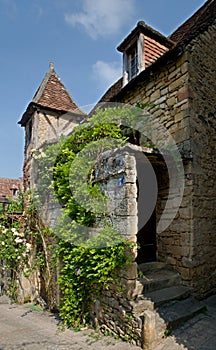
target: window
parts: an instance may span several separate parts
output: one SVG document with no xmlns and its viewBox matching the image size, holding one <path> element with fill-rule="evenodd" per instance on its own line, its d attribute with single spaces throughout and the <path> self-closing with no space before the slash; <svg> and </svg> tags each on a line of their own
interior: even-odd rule
<svg viewBox="0 0 216 350">
<path fill-rule="evenodd" d="M 138 62 L 137 51 L 135 48 L 131 54 L 130 53 L 129 59 L 130 71 L 130 75 L 129 73 L 130 79 L 131 79 L 137 75 L 138 71 Z"/>
<path fill-rule="evenodd" d="M 137 51 L 136 47 L 134 47 L 129 54 L 129 80 L 130 80 L 137 75 L 138 71 L 138 58 Z"/>
<path fill-rule="evenodd" d="M 144 56 L 144 36 L 141 32 L 140 34 L 133 38 L 132 42 L 127 42 L 127 43 L 126 47 L 123 47 L 118 50 L 122 52 L 123 52 L 123 86 L 124 86 L 132 79 L 136 77 L 139 73 L 145 69 Z"/>
<path fill-rule="evenodd" d="M 30 119 L 27 125 L 27 127 L 26 131 L 27 135 L 26 134 L 27 138 L 26 136 L 27 142 L 27 144 L 28 146 L 31 141 L 32 135 L 32 119 Z"/>
<path fill-rule="evenodd" d="M 18 189 L 16 188 L 12 188 L 12 197 L 13 199 L 18 197 Z"/>
</svg>

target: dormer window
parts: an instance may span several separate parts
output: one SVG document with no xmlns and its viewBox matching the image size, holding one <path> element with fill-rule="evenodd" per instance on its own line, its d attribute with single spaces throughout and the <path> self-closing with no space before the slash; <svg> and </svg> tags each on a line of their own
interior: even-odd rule
<svg viewBox="0 0 216 350">
<path fill-rule="evenodd" d="M 138 74 L 138 60 L 137 45 L 133 45 L 135 46 L 133 47 L 129 50 L 127 54 L 128 58 L 128 79 L 130 80 Z"/>
<path fill-rule="evenodd" d="M 139 21 L 135 29 L 125 38 L 123 42 L 119 45 L 118 50 L 123 53 L 123 87 L 131 80 L 139 74 L 145 69 L 152 64 L 162 55 L 173 46 L 172 42 L 161 34 L 145 24 L 143 21 Z"/>
<path fill-rule="evenodd" d="M 137 76 L 144 68 L 144 63 L 143 59 L 144 59 L 143 49 L 143 45 L 144 41 L 142 33 L 140 33 L 140 35 L 136 37 L 132 44 L 129 45 L 123 52 L 123 86 L 127 84 L 130 80 Z"/>
</svg>

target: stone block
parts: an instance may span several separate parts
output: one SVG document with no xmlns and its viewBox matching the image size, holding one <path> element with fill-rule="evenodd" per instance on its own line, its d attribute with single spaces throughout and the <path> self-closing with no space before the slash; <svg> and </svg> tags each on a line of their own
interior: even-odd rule
<svg viewBox="0 0 216 350">
<path fill-rule="evenodd" d="M 144 313 L 144 322 L 143 326 L 144 342 L 144 349 L 150 349 L 155 340 L 156 336 L 156 322 L 155 313 L 149 310 L 146 310 Z"/>
<path fill-rule="evenodd" d="M 174 81 L 169 85 L 169 91 L 171 92 L 179 90 L 179 88 L 180 88 L 186 83 L 188 79 L 187 74 L 185 74 L 183 75 Z"/>
<path fill-rule="evenodd" d="M 170 81 L 174 78 L 176 79 L 177 78 L 181 75 L 181 71 L 180 67 L 176 68 L 168 75 L 169 82 Z"/>
<path fill-rule="evenodd" d="M 150 310 L 153 311 L 154 309 L 154 303 L 150 300 L 146 299 L 142 299 L 144 300 L 139 300 L 131 302 L 130 303 L 131 307 L 132 305 L 132 312 L 139 316 L 144 315 L 144 314 L 146 310 Z"/>
<path fill-rule="evenodd" d="M 164 87 L 166 88 L 161 88 L 160 92 L 161 96 L 163 96 L 167 98 L 165 99 L 169 98 L 169 93 L 168 95 L 169 92 L 168 87 Z"/>
<path fill-rule="evenodd" d="M 174 96 L 169 98 L 168 98 L 166 102 L 168 106 L 174 106 L 176 102 L 176 97 Z"/>
<path fill-rule="evenodd" d="M 135 262 L 129 265 L 125 266 L 120 272 L 120 276 L 125 278 L 129 280 L 132 280 L 137 278 L 138 276 L 137 267 L 137 263 Z"/>
<path fill-rule="evenodd" d="M 183 63 L 180 68 L 182 74 L 184 74 L 188 72 L 189 67 L 189 63 L 187 61 Z"/>
<path fill-rule="evenodd" d="M 160 97 L 160 90 L 159 89 L 155 91 L 150 95 L 150 102 L 154 102 L 154 101 L 159 99 Z"/>
</svg>

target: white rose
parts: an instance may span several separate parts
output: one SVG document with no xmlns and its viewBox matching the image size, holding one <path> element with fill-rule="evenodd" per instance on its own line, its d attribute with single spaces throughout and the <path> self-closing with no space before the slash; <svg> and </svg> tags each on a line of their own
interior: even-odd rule
<svg viewBox="0 0 216 350">
<path fill-rule="evenodd" d="M 24 241 L 20 238 L 18 236 L 15 240 L 16 243 L 22 243 Z"/>
<path fill-rule="evenodd" d="M 28 251 L 29 249 L 30 251 L 31 245 L 30 243 L 26 243 L 26 247 Z"/>
</svg>

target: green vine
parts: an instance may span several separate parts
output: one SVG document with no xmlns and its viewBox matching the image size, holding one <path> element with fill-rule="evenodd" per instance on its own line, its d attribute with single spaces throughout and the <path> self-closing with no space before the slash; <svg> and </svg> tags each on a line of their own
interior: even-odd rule
<svg viewBox="0 0 216 350">
<path fill-rule="evenodd" d="M 130 247 L 130 243 L 122 243 L 118 245 L 98 249 L 88 248 L 81 246 L 71 246 L 68 242 L 67 244 L 63 241 L 59 241 L 56 253 L 61 260 L 63 264 L 58 282 L 62 293 L 62 300 L 60 306 L 60 315 L 64 324 L 70 327 L 77 328 L 84 324 L 88 324 L 91 320 L 91 304 L 101 295 L 101 291 L 109 288 L 109 282 L 117 277 L 113 273 L 116 269 L 130 261 L 130 260 L 126 258 L 125 250 Z"/>
<path fill-rule="evenodd" d="M 34 160 L 37 166 L 38 177 L 37 190 L 38 199 L 43 203 L 50 197 L 50 187 L 54 188 L 56 199 L 63 205 L 62 214 L 56 230 L 56 241 L 54 258 L 56 262 L 56 268 L 60 270 L 58 282 L 61 293 L 61 302 L 59 306 L 59 311 L 64 325 L 76 328 L 83 324 L 89 323 L 91 319 L 91 305 L 100 294 L 103 289 L 109 288 L 110 281 L 117 278 L 115 273 L 116 269 L 131 261 L 131 254 L 127 254 L 131 249 L 132 243 L 126 242 L 104 219 L 102 203 L 106 206 L 106 198 L 94 181 L 94 164 L 103 152 L 123 146 L 129 137 L 135 135 L 132 129 L 122 128 L 123 118 L 132 118 L 133 111 L 115 108 L 113 109 L 99 109 L 93 117 L 88 118 L 86 122 L 74 128 L 72 135 L 66 139 L 62 137 L 58 144 L 49 145 L 39 150 L 34 151 Z M 103 220 L 103 228 L 96 236 L 88 237 L 89 233 L 83 229 L 81 241 L 76 240 L 76 226 L 93 228 L 96 221 Z M 79 196 L 83 196 L 83 201 L 78 200 Z M 83 181 L 76 180 L 83 177 Z M 76 244 L 72 243 L 75 238 Z M 79 204 L 85 202 L 85 205 Z"/>
</svg>

